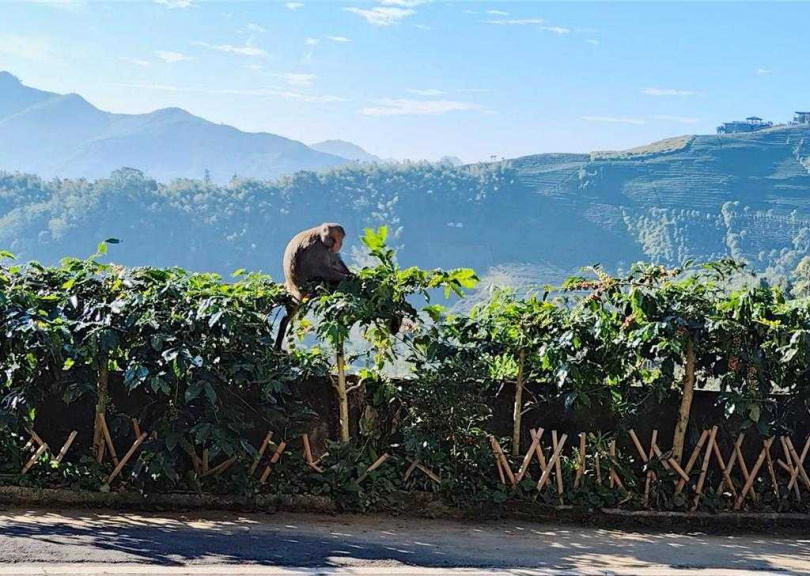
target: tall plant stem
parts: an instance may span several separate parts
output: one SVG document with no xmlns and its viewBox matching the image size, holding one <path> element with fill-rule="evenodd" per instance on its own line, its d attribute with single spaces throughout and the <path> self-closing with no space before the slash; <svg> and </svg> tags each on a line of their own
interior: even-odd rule
<svg viewBox="0 0 810 576">
<path fill-rule="evenodd" d="M 512 452 L 515 457 L 519 457 L 520 451 L 521 423 L 522 415 L 522 398 L 524 382 L 525 351 L 521 349 L 518 359 L 518 369 L 516 383 L 514 405 L 513 422 Z"/>
<path fill-rule="evenodd" d="M 672 445 L 672 457 L 680 463 L 682 457 L 686 432 L 688 425 L 693 398 L 695 379 L 695 352 L 693 340 L 691 338 L 686 342 L 683 388 L 682 398 L 676 423 Z"/>
<path fill-rule="evenodd" d="M 342 338 L 336 348 L 337 381 L 336 385 L 339 407 L 340 428 L 341 442 L 347 442 L 350 440 L 349 417 L 349 409 L 347 395 L 344 348 Z"/>
</svg>

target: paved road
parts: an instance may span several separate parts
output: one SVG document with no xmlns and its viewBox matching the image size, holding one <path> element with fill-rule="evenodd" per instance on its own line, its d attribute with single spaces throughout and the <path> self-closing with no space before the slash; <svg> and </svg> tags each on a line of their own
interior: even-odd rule
<svg viewBox="0 0 810 576">
<path fill-rule="evenodd" d="M 285 575 L 334 574 L 416 576 L 439 574 L 549 576 L 564 574 L 634 575 L 703 574 L 714 576 L 752 574 L 810 574 L 810 537 L 677 535 L 634 533 L 592 528 L 554 526 L 514 521 L 474 523 L 352 516 L 328 517 L 315 515 L 215 513 L 145 515 L 72 511 L 0 510 L 0 576 L 16 574 L 214 575 Z"/>
</svg>

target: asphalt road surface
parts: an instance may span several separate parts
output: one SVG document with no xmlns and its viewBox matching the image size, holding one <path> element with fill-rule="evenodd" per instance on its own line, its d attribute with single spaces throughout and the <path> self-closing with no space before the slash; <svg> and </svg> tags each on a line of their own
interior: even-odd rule
<svg viewBox="0 0 810 576">
<path fill-rule="evenodd" d="M 564 575 L 635 575 L 694 574 L 718 576 L 752 574 L 810 574 L 810 536 L 655 534 L 511 521 L 477 523 L 367 516 L 268 515 L 218 512 L 179 514 L 129 514 L 89 511 L 0 510 L 0 576 L 38 574 L 81 575 L 85 574 L 144 575 L 294 575 L 421 576 L 445 574 L 472 576 L 485 575 L 555 576 Z"/>
</svg>

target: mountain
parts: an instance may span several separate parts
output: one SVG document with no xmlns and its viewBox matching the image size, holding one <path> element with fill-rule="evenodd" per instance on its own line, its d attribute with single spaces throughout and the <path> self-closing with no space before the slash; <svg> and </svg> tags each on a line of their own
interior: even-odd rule
<svg viewBox="0 0 810 576">
<path fill-rule="evenodd" d="M 0 173 L 0 249 L 9 249 L 21 258 L 53 262 L 66 255 L 88 255 L 103 238 L 118 237 L 123 243 L 110 248 L 110 258 L 129 265 L 154 264 L 228 273 L 237 268 L 263 269 L 280 278 L 280 258 L 288 239 L 298 231 L 324 221 L 340 221 L 349 233 L 345 249 L 348 261 L 362 262 L 358 239 L 363 228 L 387 224 L 402 265 L 475 268 L 489 283 L 518 284 L 554 282 L 586 265 L 600 263 L 610 270 L 626 269 L 638 259 L 668 264 L 733 256 L 774 277 L 789 274 L 802 257 L 810 253 L 810 125 L 779 126 L 749 134 L 687 135 L 628 150 L 582 154 L 542 154 L 490 163 L 455 166 L 450 163 L 353 163 L 335 170 L 296 173 L 288 178 L 262 181 L 241 176 L 222 186 L 205 178 L 162 183 L 154 177 L 207 145 L 202 136 L 216 132 L 229 149 L 253 137 L 258 142 L 243 149 L 263 156 L 260 144 L 278 137 L 245 134 L 226 127 L 211 125 L 181 110 L 171 109 L 140 116 L 107 115 L 75 95 L 51 95 L 0 121 L 16 130 L 19 122 L 50 155 L 59 153 L 46 137 L 72 143 L 74 154 L 60 157 L 46 176 L 100 171 L 120 154 L 153 159 L 151 170 L 116 169 L 95 180 L 46 180 L 34 175 Z M 221 172 L 246 174 L 246 158 L 211 163 Z M 166 149 L 164 165 L 153 158 L 154 134 Z M 106 131 L 103 141 L 86 141 L 82 131 Z M 81 116 L 79 128 L 56 120 Z M 241 163 L 231 171 L 227 162 Z M 0 142 L 8 138 L 0 128 Z"/>
<path fill-rule="evenodd" d="M 333 140 L 328 140 L 309 145 L 312 149 L 344 158 L 357 162 L 364 163 L 382 162 L 381 158 L 369 153 L 358 145 L 342 140 L 337 139 Z"/>
<path fill-rule="evenodd" d="M 201 178 L 207 171 L 215 182 L 226 182 L 235 174 L 261 178 L 273 178 L 303 170 L 318 170 L 348 164 L 345 158 L 312 149 L 302 143 L 269 133 L 246 133 L 229 126 L 214 124 L 178 108 L 171 108 L 138 115 L 114 114 L 100 110 L 76 94 L 60 95 L 27 87 L 9 73 L 0 71 L 0 169 L 36 173 L 45 177 L 101 177 L 122 166 L 135 167 L 162 181 L 180 177 Z"/>
</svg>

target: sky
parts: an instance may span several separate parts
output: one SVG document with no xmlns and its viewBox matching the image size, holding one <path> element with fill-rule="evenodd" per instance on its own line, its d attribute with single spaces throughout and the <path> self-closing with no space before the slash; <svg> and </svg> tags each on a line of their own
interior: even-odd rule
<svg viewBox="0 0 810 576">
<path fill-rule="evenodd" d="M 775 121 L 789 121 L 794 110 L 810 108 L 810 76 L 806 50 L 810 2 L 578 2 L 393 0 L 357 1 L 266 0 L 260 1 L 151 0 L 104 2 L 85 0 L 0 0 L 0 70 L 10 71 L 30 86 L 62 93 L 77 92 L 99 108 L 120 113 L 141 113 L 175 105 L 214 122 L 253 132 L 271 132 L 310 144 L 327 139 L 346 139 L 383 158 L 436 160 L 449 154 L 469 162 L 547 152 L 582 152 L 624 149 L 675 135 L 713 132 L 720 122 L 756 115 Z"/>
</svg>

